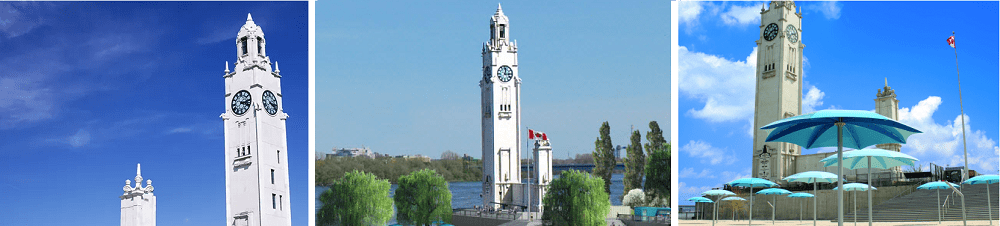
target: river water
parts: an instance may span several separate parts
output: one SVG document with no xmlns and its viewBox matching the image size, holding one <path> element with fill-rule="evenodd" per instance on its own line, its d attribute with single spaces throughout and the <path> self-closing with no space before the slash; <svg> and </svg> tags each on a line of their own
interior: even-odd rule
<svg viewBox="0 0 1000 226">
<path fill-rule="evenodd" d="M 482 182 L 449 182 L 449 189 L 452 194 L 452 208 L 456 209 L 467 208 L 472 208 L 476 205 L 482 205 L 482 199 L 479 195 L 482 189 Z M 623 180 L 623 174 L 612 174 L 612 183 L 610 188 L 611 192 L 610 197 L 611 205 L 621 205 L 624 187 Z M 318 210 L 322 207 L 322 203 L 319 199 L 320 195 L 330 188 L 317 185 L 315 194 L 316 204 L 315 208 Z M 394 184 L 392 184 L 390 190 L 390 198 L 398 186 Z M 555 178 L 559 178 L 557 174 Z"/>
</svg>

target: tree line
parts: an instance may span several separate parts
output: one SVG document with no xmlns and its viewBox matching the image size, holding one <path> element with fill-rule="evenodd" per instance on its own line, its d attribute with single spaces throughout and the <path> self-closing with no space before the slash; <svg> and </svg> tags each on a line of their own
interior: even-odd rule
<svg viewBox="0 0 1000 226">
<path fill-rule="evenodd" d="M 381 157 L 376 158 L 360 157 L 335 157 L 316 161 L 316 169 L 315 180 L 317 186 L 329 186 L 347 173 L 355 170 L 369 173 L 379 178 L 387 179 L 389 183 L 396 184 L 401 176 L 424 169 L 431 169 L 443 177 L 445 181 L 451 182 L 460 181 L 482 181 L 482 165 L 481 160 L 473 159 L 462 159 L 454 158 L 428 161 L 416 158 L 403 158 Z"/>
</svg>

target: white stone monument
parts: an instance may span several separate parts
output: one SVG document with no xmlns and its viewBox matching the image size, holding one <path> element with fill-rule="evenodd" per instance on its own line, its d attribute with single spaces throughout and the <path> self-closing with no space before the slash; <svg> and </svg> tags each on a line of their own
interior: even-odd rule
<svg viewBox="0 0 1000 226">
<path fill-rule="evenodd" d="M 791 1 L 771 1 L 768 10 L 762 7 L 759 38 L 756 42 L 758 48 L 757 61 L 753 148 L 753 160 L 752 176 L 778 182 L 783 178 L 794 173 L 789 168 L 794 169 L 795 156 L 800 155 L 801 151 L 797 145 L 781 142 L 764 142 L 769 131 L 757 129 L 772 122 L 801 114 L 802 100 L 802 51 L 805 46 L 801 41 L 801 28 L 802 14 L 796 12 L 797 6 Z"/>
<path fill-rule="evenodd" d="M 484 43 L 482 51 L 483 67 L 483 77 L 479 84 L 481 88 L 482 124 L 483 187 L 482 191 L 483 205 L 497 208 L 501 207 L 500 203 L 507 204 L 521 203 L 519 205 L 527 204 L 523 199 L 525 195 L 515 190 L 521 186 L 520 144 L 521 132 L 520 85 L 521 81 L 518 73 L 517 50 L 516 42 L 510 40 L 510 28 L 508 19 L 498 4 L 498 9 L 490 19 L 490 27 L 491 35 L 488 43 Z"/>
<path fill-rule="evenodd" d="M 553 179 L 552 168 L 552 149 L 550 145 L 550 141 L 546 139 L 547 140 L 535 140 L 533 152 L 534 152 L 534 169 L 536 177 L 532 178 L 531 187 L 531 212 L 540 212 L 543 208 L 543 201 L 548 186 Z"/>
<path fill-rule="evenodd" d="M 898 99 L 896 99 L 896 95 L 894 90 L 888 86 L 887 79 L 885 77 L 885 86 L 877 91 L 875 102 L 876 102 L 876 111 L 877 113 L 893 120 L 898 120 Z M 876 170 L 872 172 L 889 172 L 898 180 L 904 180 L 902 167 L 893 167 L 887 170 Z M 886 144 L 880 144 L 876 145 L 877 148 L 887 150 L 899 152 L 901 151 L 901 144 L 897 143 L 888 143 Z"/>
<path fill-rule="evenodd" d="M 132 181 L 126 180 L 123 189 L 124 193 L 120 196 L 121 202 L 121 226 L 156 226 L 156 198 L 153 192 L 153 188 L 151 180 L 147 180 L 145 188 L 142 186 L 141 165 L 137 164 L 136 178 L 134 178 L 136 182 L 135 187 L 131 186 Z"/>
<path fill-rule="evenodd" d="M 228 226 L 260 226 L 291 225 L 289 195 L 286 130 L 285 121 L 288 117 L 281 107 L 282 97 L 278 64 L 274 62 L 274 71 L 271 66 L 272 62 L 266 54 L 266 44 L 263 32 L 248 13 L 247 20 L 238 33 L 235 44 L 238 58 L 234 69 L 230 72 L 228 61 L 224 72 L 226 112 L 220 116 L 224 121 L 225 141 L 226 199 L 227 203 L 226 216 Z"/>
</svg>

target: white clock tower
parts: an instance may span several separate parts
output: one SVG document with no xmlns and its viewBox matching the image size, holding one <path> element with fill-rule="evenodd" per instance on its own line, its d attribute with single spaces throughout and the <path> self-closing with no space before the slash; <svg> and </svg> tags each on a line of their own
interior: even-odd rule
<svg viewBox="0 0 1000 226">
<path fill-rule="evenodd" d="M 781 142 L 764 142 L 769 131 L 757 129 L 763 126 L 781 119 L 801 114 L 802 90 L 802 51 L 805 46 L 801 41 L 801 12 L 796 13 L 797 6 L 791 1 L 771 1 L 767 10 L 762 6 L 759 38 L 756 42 L 757 46 L 756 84 L 753 149 L 753 169 L 752 176 L 778 182 L 782 178 L 792 174 L 787 169 L 794 169 L 795 157 L 801 154 L 800 147 L 793 144 Z"/>
<path fill-rule="evenodd" d="M 479 84 L 481 88 L 482 124 L 482 130 L 483 186 L 483 205 L 498 208 L 500 203 L 511 204 L 521 199 L 516 188 L 521 183 L 520 148 L 521 121 L 520 96 L 520 87 L 521 81 L 518 73 L 517 50 L 516 42 L 510 40 L 510 28 L 508 19 L 498 4 L 498 9 L 490 20 L 490 39 L 488 43 L 484 43 L 482 51 L 483 67 L 483 77 Z"/>
<path fill-rule="evenodd" d="M 271 61 L 266 53 L 266 42 L 261 28 L 253 22 L 250 14 L 238 33 L 235 44 L 238 58 L 233 71 L 229 71 L 228 62 L 224 74 L 226 112 L 219 116 L 224 120 L 225 134 L 225 156 L 227 216 L 227 226 L 258 226 L 291 225 L 290 214 L 286 130 L 285 121 L 288 117 L 281 108 L 282 96 L 280 82 L 281 76 L 276 62 L 272 72 Z"/>
</svg>

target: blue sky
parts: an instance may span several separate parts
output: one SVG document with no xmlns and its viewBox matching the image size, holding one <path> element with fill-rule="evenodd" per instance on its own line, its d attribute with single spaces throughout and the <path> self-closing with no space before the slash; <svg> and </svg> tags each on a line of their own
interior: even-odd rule
<svg viewBox="0 0 1000 226">
<path fill-rule="evenodd" d="M 316 150 L 328 152 L 335 147 L 370 147 L 373 151 L 395 155 L 421 154 L 436 158 L 446 150 L 481 158 L 480 111 L 481 47 L 489 38 L 489 19 L 497 9 L 497 1 L 445 1 L 382 3 L 359 1 L 318 1 L 317 5 L 316 78 Z M 609 121 L 614 144 L 627 144 L 630 124 L 645 134 L 650 120 L 656 120 L 664 131 L 669 131 L 669 43 L 669 2 L 589 2 L 503 1 L 503 10 L 510 20 L 510 36 L 517 41 L 519 49 L 519 71 L 522 82 L 522 126 L 545 132 L 553 143 L 555 158 L 592 152 L 601 122 Z"/>
<path fill-rule="evenodd" d="M 225 111 L 223 69 L 226 61 L 235 62 L 234 41 L 249 12 L 267 34 L 269 56 L 280 63 L 283 74 L 284 111 L 290 115 L 287 125 L 294 225 L 307 225 L 307 164 L 308 6 L 306 2 L 257 3 L 223 2 L 145 2 L 132 3 L 108 2 L 0 2 L 0 120 L 0 204 L 0 223 L 12 225 L 118 225 L 120 221 L 120 196 L 125 180 L 135 177 L 136 163 L 142 163 L 142 177 L 155 181 L 158 225 L 218 225 L 226 223 L 223 123 L 218 116 Z"/>
<path fill-rule="evenodd" d="M 961 123 L 954 51 L 945 41 L 955 30 L 962 81 L 970 167 L 980 172 L 996 174 L 998 167 L 998 117 L 998 2 L 796 2 L 804 10 L 801 41 L 808 46 L 804 49 L 803 113 L 825 109 L 874 110 L 876 90 L 883 87 L 885 78 L 896 93 L 900 109 L 900 121 L 925 132 L 911 137 L 901 150 L 920 159 L 919 164 L 962 165 Z M 685 199 L 732 180 L 750 175 L 756 51 L 761 2 L 681 2 L 679 8 L 679 117 L 679 167 L 679 196 Z M 802 154 L 835 151 L 834 148 L 804 150 Z"/>
</svg>

